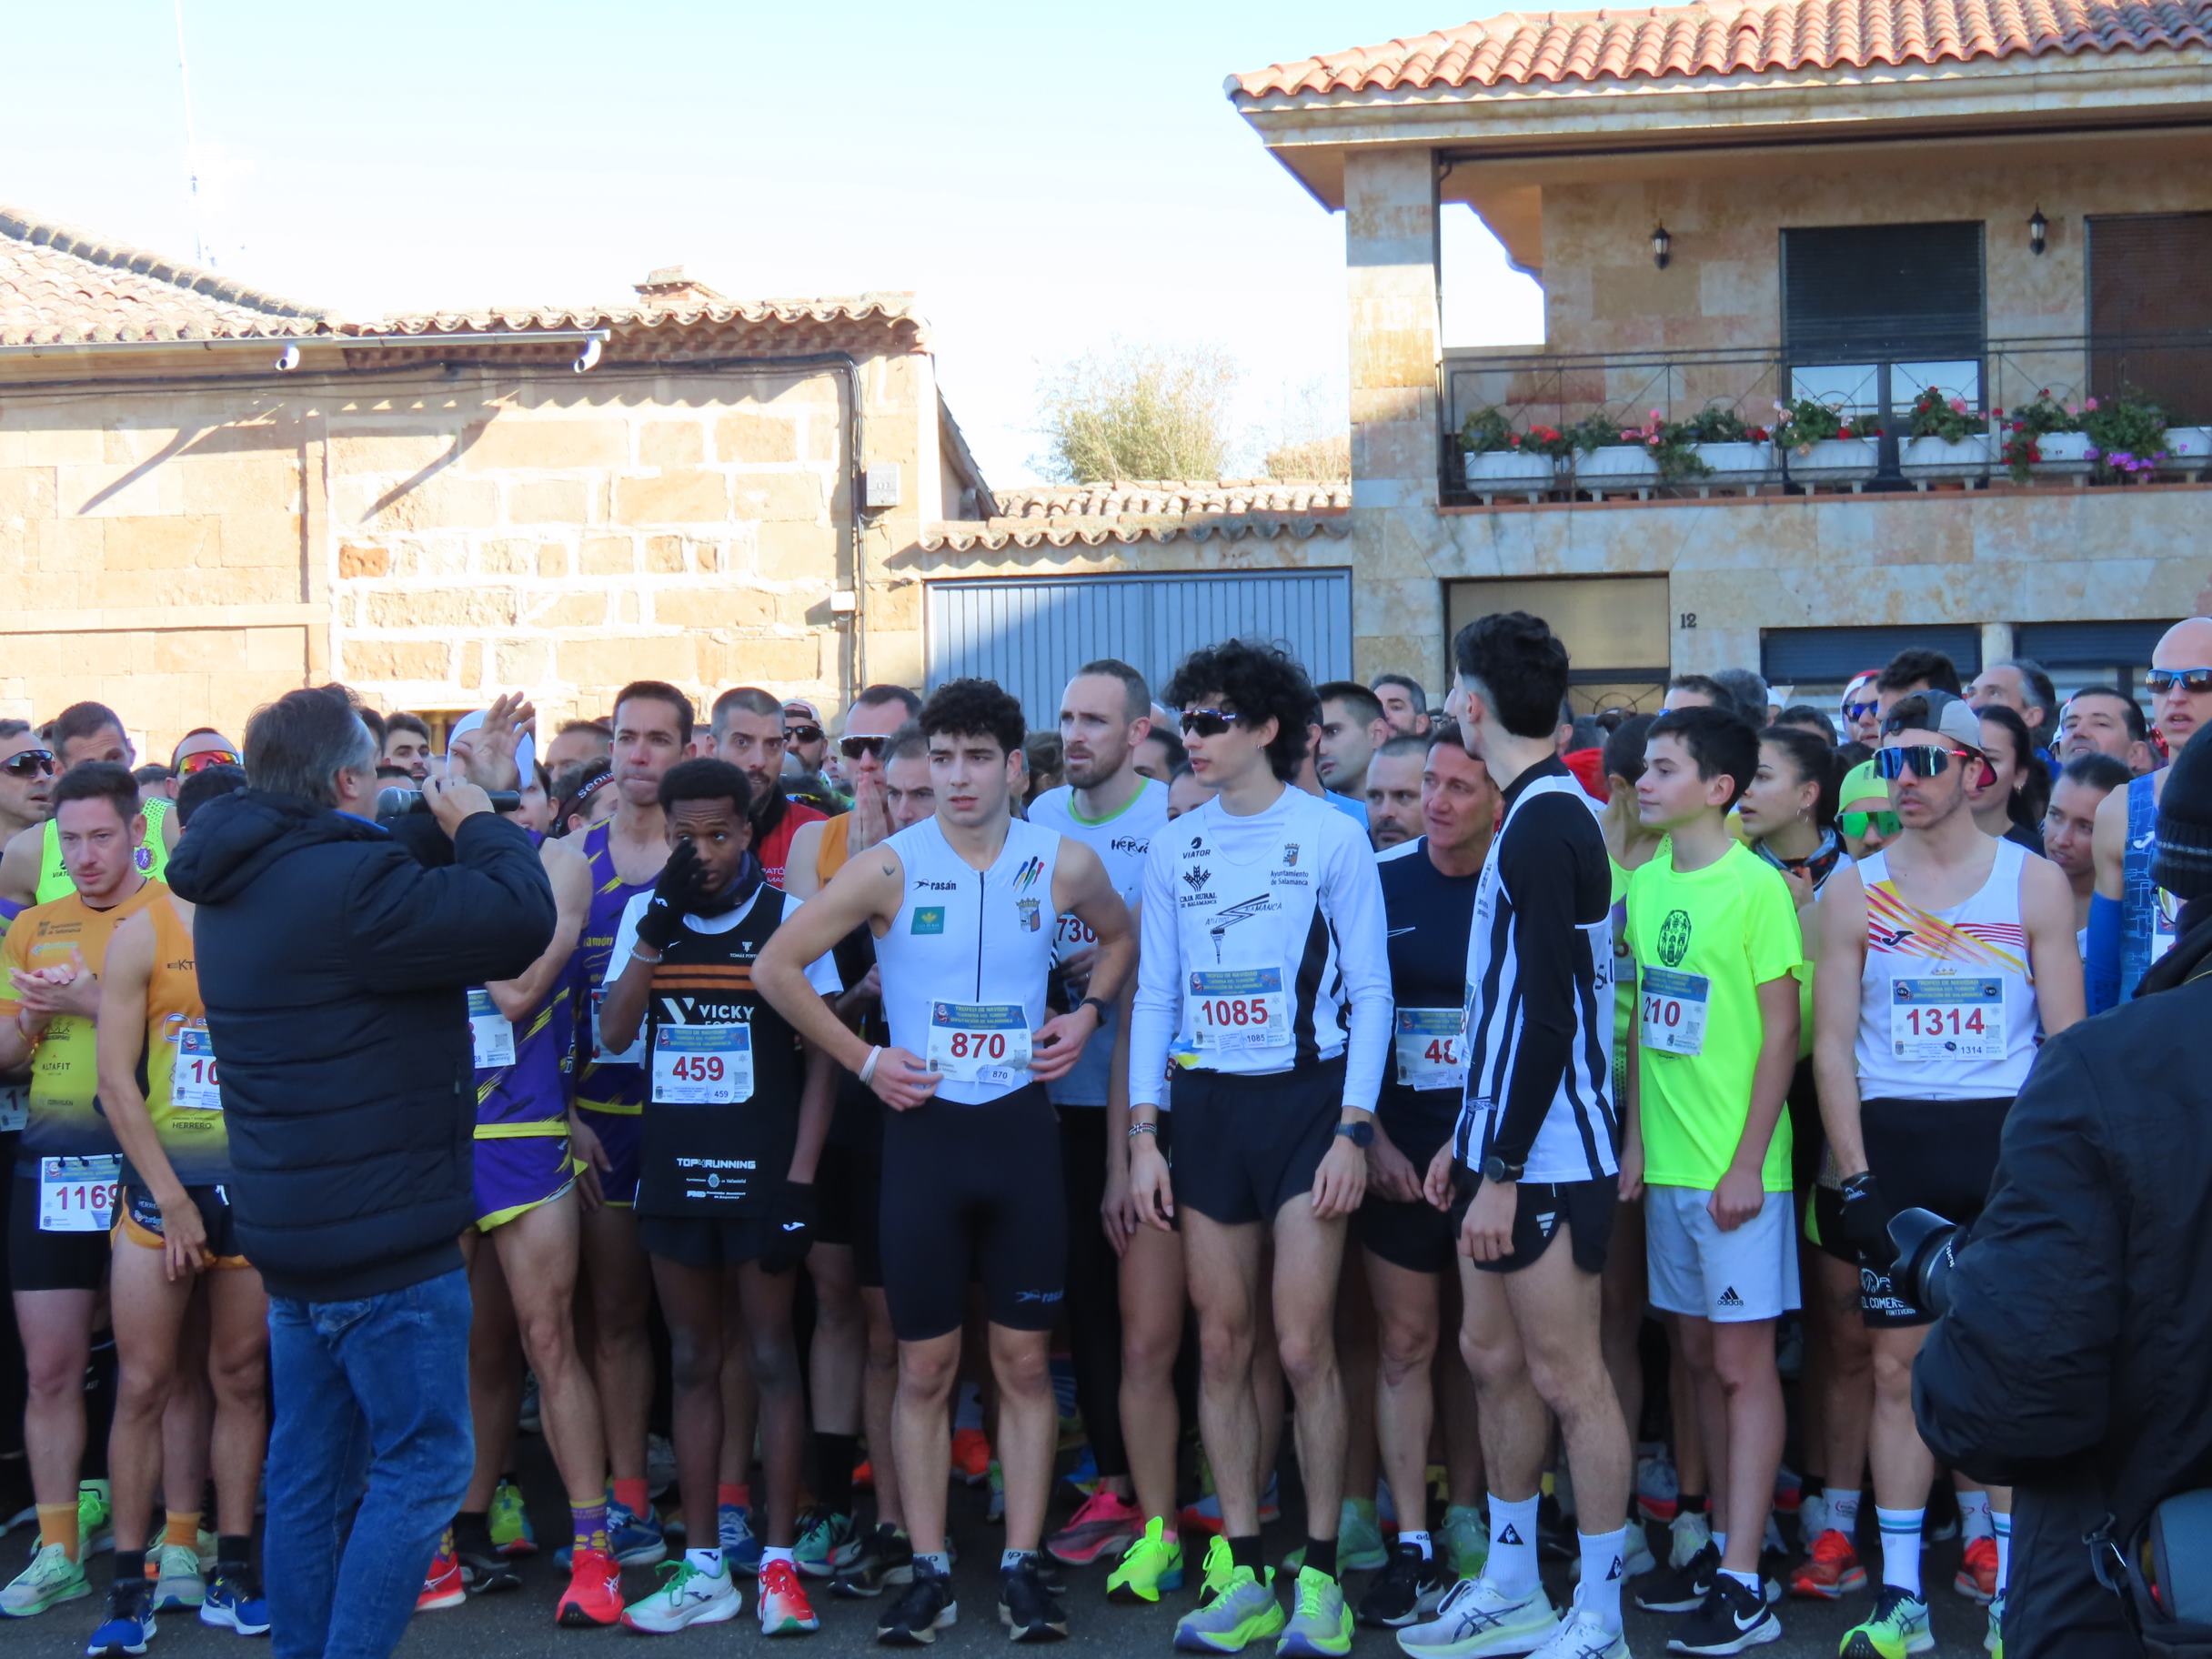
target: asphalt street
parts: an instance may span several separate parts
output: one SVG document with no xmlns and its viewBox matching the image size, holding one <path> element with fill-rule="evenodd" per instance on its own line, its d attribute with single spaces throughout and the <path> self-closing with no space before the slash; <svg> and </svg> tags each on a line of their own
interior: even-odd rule
<svg viewBox="0 0 2212 1659">
<path fill-rule="evenodd" d="M 533 1520 L 548 1551 L 521 1564 L 522 1589 L 416 1618 L 397 1652 L 410 1659 L 513 1659 L 650 1641 L 678 1654 L 764 1642 L 754 1620 L 752 1585 L 745 1580 L 747 1607 L 739 1621 L 649 1638 L 624 1631 L 570 1632 L 552 1624 L 553 1604 L 565 1581 L 548 1553 L 567 1521 L 542 1441 L 525 1436 L 520 1477 L 533 1502 Z M 952 1658 L 1004 1652 L 1008 1644 L 995 1608 L 998 1528 L 985 1523 L 982 1492 L 956 1489 L 951 1497 L 961 1621 L 930 1650 Z M 1174 1618 L 1195 1597 L 1195 1569 L 1189 1591 L 1153 1608 L 1116 1607 L 1104 1599 L 1105 1564 L 1068 1574 L 1071 1638 L 1052 1646 L 1070 1654 L 1170 1653 Z M 109 1578 L 106 1556 L 90 1565 L 95 1595 L 27 1622 L 0 1622 L 0 1654 L 31 1659 L 83 1655 Z M 1784 1640 L 1756 1651 L 1777 1659 L 1827 1659 L 1869 1601 L 1862 1594 L 1835 1604 L 1783 1603 Z M 1986 1614 L 1949 1589 L 1959 1545 L 1932 1547 L 1925 1565 L 1940 1654 L 1981 1654 Z M 816 1604 L 823 1628 L 813 1636 L 783 1639 L 783 1645 L 847 1659 L 875 1653 L 873 1620 L 880 1603 L 837 1601 L 818 1589 Z M 218 1659 L 251 1654 L 236 1634 L 204 1627 L 189 1614 L 164 1614 L 150 1653 L 182 1659 Z M 1632 1651 L 1640 1656 L 1664 1654 L 1669 1619 L 1630 1611 L 1628 1624 Z M 1361 1630 L 1353 1654 L 1377 1659 L 1396 1654 L 1391 1632 Z M 11 1576 L 29 1551 L 23 1533 L 0 1543 L 0 1557 Z M 1270 1550 L 1278 1556 L 1299 1542 L 1293 1528 L 1281 1524 L 1270 1530 Z M 635 1599 L 657 1582 L 652 1568 L 628 1572 L 626 1592 Z M 1545 1570 L 1554 1601 L 1563 1604 L 1570 1589 L 1563 1566 Z M 1062 1487 L 1056 1522 L 1071 1502 Z"/>
</svg>

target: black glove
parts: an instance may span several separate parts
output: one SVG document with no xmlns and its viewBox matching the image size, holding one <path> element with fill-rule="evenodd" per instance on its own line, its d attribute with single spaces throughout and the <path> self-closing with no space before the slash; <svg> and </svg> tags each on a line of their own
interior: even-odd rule
<svg viewBox="0 0 2212 1659">
<path fill-rule="evenodd" d="M 1868 1266 L 1879 1272 L 1887 1272 L 1895 1263 L 1896 1250 L 1886 1230 L 1891 1212 L 1871 1171 L 1863 1171 L 1840 1182 L 1842 1239 Z"/>
<path fill-rule="evenodd" d="M 814 1185 L 787 1181 L 781 1187 L 769 1214 L 769 1235 L 761 1253 L 760 1265 L 764 1272 L 777 1274 L 795 1270 L 805 1259 L 810 1247 L 816 1212 Z"/>
<path fill-rule="evenodd" d="M 699 862 L 689 840 L 679 840 L 671 851 L 637 927 L 637 942 L 654 951 L 664 951 L 680 930 L 682 914 L 689 909 L 699 880 Z"/>
</svg>

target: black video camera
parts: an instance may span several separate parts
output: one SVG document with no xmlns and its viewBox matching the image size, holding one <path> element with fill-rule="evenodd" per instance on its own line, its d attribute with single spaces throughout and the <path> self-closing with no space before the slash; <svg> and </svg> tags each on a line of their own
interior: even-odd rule
<svg viewBox="0 0 2212 1659">
<path fill-rule="evenodd" d="M 1926 1209 L 1910 1208 L 1896 1213 L 1887 1223 L 1887 1233 L 1896 1252 L 1891 1271 L 1892 1281 L 1909 1286 L 1913 1302 L 1928 1313 L 1939 1316 L 1949 1310 L 1951 1277 L 1958 1252 L 1965 1247 L 1969 1231 Z"/>
</svg>

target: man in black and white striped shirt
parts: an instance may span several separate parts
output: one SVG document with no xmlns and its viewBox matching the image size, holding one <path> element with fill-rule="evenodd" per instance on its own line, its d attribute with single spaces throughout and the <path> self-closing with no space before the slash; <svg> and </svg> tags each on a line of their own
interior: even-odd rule
<svg viewBox="0 0 2212 1659">
<path fill-rule="evenodd" d="M 1468 959 L 1468 1092 L 1456 1134 L 1428 1169 L 1429 1202 L 1462 1209 L 1463 1348 L 1475 1377 L 1490 1492 L 1492 1551 L 1482 1578 L 1455 1587 L 1435 1624 L 1401 1634 L 1407 1652 L 1535 1652 L 1535 1659 L 1627 1659 L 1620 1612 L 1625 1530 L 1581 1535 L 1582 1582 L 1565 1615 L 1555 1614 L 1536 1575 L 1536 1508 L 1552 1413 L 1560 1420 L 1581 1517 L 1624 1517 L 1631 1469 L 1629 1439 L 1599 1349 L 1600 1281 L 1617 1199 L 1618 1118 L 1611 1094 L 1612 964 L 1607 854 L 1591 803 L 1554 754 L 1553 736 L 1567 686 L 1568 654 L 1541 619 L 1515 611 L 1480 618 L 1454 641 L 1458 677 L 1448 709 L 1503 792 L 1501 821 L 1479 879 Z"/>
</svg>

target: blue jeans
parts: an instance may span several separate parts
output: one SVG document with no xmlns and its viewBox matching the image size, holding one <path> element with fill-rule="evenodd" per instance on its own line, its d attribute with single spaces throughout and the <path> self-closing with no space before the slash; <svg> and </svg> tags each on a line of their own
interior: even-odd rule
<svg viewBox="0 0 2212 1659">
<path fill-rule="evenodd" d="M 367 1299 L 313 1303 L 273 1295 L 269 1300 L 270 1365 L 275 1410 L 266 1463 L 267 1511 L 264 1554 L 274 1659 L 385 1659 L 404 1634 L 437 1543 L 464 1496 L 475 1456 L 468 1401 L 468 1356 L 471 1306 L 465 1272 L 459 1272 Z M 359 1495 L 349 1539 L 345 1533 L 347 1513 Z"/>
</svg>

